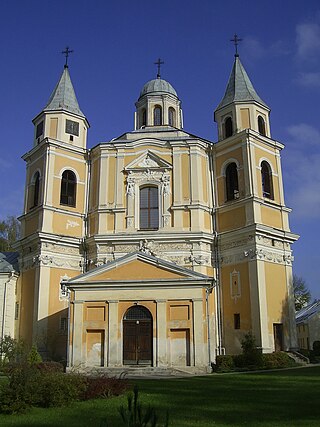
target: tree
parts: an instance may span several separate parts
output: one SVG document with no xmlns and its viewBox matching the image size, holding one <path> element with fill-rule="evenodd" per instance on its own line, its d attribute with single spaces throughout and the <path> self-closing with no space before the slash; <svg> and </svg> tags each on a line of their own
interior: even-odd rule
<svg viewBox="0 0 320 427">
<path fill-rule="evenodd" d="M 5 252 L 13 250 L 12 246 L 20 237 L 20 223 L 16 217 L 12 216 L 8 216 L 6 220 L 0 220 L 0 251 Z"/>
<path fill-rule="evenodd" d="M 293 288 L 295 304 L 295 311 L 299 311 L 309 303 L 311 299 L 311 294 L 308 288 L 304 279 L 294 274 L 293 277 Z"/>
</svg>

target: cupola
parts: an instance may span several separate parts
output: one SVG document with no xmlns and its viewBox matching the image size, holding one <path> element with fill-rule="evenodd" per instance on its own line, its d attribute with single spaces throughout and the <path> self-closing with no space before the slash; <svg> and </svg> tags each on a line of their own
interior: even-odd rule
<svg viewBox="0 0 320 427">
<path fill-rule="evenodd" d="M 135 124 L 135 130 L 147 127 L 162 126 L 167 126 L 177 128 L 179 129 L 183 127 L 181 104 L 176 91 L 170 83 L 160 77 L 158 72 L 157 78 L 149 81 L 144 85 L 140 93 L 139 99 L 136 103 Z"/>
</svg>

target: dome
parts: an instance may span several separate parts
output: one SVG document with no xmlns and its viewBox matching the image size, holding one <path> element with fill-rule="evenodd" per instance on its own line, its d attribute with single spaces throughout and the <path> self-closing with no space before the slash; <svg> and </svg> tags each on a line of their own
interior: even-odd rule
<svg viewBox="0 0 320 427">
<path fill-rule="evenodd" d="M 151 94 L 153 93 L 155 94 L 168 93 L 175 96 L 176 97 L 178 97 L 176 92 L 172 85 L 166 81 L 160 78 L 156 78 L 158 79 L 151 80 L 146 83 L 142 89 L 140 93 L 140 97 L 141 97 L 147 94 Z"/>
</svg>

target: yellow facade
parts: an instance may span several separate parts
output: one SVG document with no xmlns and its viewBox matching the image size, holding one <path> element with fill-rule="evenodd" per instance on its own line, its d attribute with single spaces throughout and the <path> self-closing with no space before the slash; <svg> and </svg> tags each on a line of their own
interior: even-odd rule
<svg viewBox="0 0 320 427">
<path fill-rule="evenodd" d="M 268 107 L 256 96 L 242 101 L 222 102 L 214 113 L 218 126 L 219 141 L 213 144 L 182 129 L 181 103 L 170 83 L 156 78 L 145 85 L 136 104 L 135 129 L 89 150 L 85 147 L 88 123 L 75 98 L 70 105 L 64 106 L 58 91 L 43 111 L 34 120 L 36 136 L 43 123 L 45 131 L 34 140 L 34 147 L 23 157 L 27 164 L 27 191 L 24 212 L 21 218 L 23 234 L 20 244 L 22 271 L 18 296 L 22 307 L 19 334 L 30 342 L 36 342 L 44 356 L 67 359 L 68 367 L 77 366 L 115 368 L 140 364 L 161 368 L 182 368 L 194 372 L 208 371 L 217 354 L 241 352 L 241 339 L 250 330 L 255 334 L 258 346 L 265 352 L 295 347 L 295 336 L 292 332 L 293 313 L 290 289 L 291 265 L 291 243 L 298 237 L 290 232 L 284 200 L 280 158 L 281 144 L 271 139 Z M 70 86 L 70 77 L 66 68 L 61 77 Z"/>
</svg>

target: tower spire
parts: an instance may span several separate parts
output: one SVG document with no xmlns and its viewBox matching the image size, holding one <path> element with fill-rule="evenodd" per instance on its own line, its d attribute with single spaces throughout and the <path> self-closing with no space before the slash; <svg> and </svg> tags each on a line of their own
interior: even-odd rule
<svg viewBox="0 0 320 427">
<path fill-rule="evenodd" d="M 79 106 L 73 86 L 71 80 L 67 64 L 65 64 L 64 69 L 60 78 L 50 97 L 48 102 L 44 110 L 48 111 L 59 110 L 64 110 L 72 113 L 82 117 L 85 117 Z"/>
<path fill-rule="evenodd" d="M 224 96 L 222 100 L 216 109 L 216 111 L 222 108 L 231 103 L 238 102 L 256 102 L 260 104 L 269 109 L 265 102 L 259 96 L 254 88 L 252 83 L 241 62 L 238 54 L 236 52 L 234 63 Z"/>
</svg>

